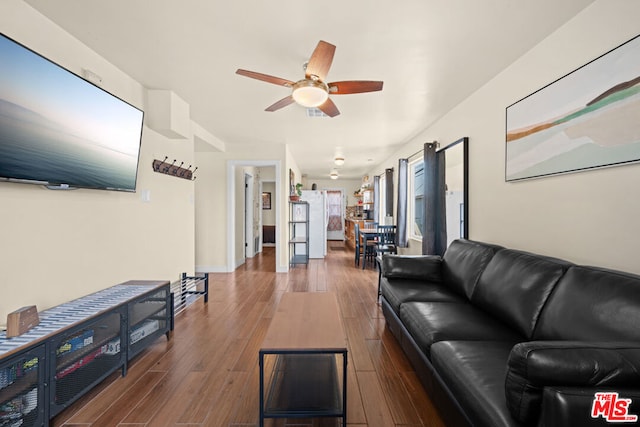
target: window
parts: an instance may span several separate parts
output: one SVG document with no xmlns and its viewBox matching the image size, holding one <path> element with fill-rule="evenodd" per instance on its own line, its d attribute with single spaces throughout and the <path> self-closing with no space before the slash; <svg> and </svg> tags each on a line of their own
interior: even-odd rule
<svg viewBox="0 0 640 427">
<path fill-rule="evenodd" d="M 414 239 L 421 240 L 423 233 L 422 229 L 424 222 L 424 161 L 421 159 L 410 164 L 409 177 L 409 213 L 408 217 L 410 218 L 409 225 L 409 236 Z"/>
</svg>

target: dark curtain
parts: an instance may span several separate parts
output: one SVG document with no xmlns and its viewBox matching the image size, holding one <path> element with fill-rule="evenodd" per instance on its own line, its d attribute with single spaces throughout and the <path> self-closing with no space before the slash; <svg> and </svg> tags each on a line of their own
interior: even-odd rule
<svg viewBox="0 0 640 427">
<path fill-rule="evenodd" d="M 396 219 L 397 217 L 397 241 L 398 247 L 406 248 L 408 246 L 407 231 L 407 210 L 408 190 L 407 186 L 408 182 L 408 159 L 399 159 L 398 177 L 397 212 Z"/>
<path fill-rule="evenodd" d="M 446 155 L 445 151 L 439 151 L 436 153 L 437 167 L 437 205 L 436 209 L 437 214 L 436 227 L 436 238 L 435 242 L 436 254 L 443 256 L 447 248 L 447 223 L 446 200 Z"/>
<path fill-rule="evenodd" d="M 373 211 L 373 215 L 374 221 L 379 221 L 380 215 L 380 176 L 374 176 L 373 186 L 374 196 Z"/>
<path fill-rule="evenodd" d="M 385 202 L 386 206 L 383 207 L 385 216 L 393 216 L 393 191 L 394 187 L 393 176 L 393 168 L 386 168 L 385 171 Z"/>
<path fill-rule="evenodd" d="M 424 172 L 423 177 L 424 181 L 423 216 L 423 220 L 422 253 L 426 255 L 443 255 L 446 248 L 446 213 L 445 190 L 445 156 L 444 151 L 437 152 L 437 145 L 434 141 L 433 143 L 425 143 L 423 160 L 424 164 Z"/>
</svg>

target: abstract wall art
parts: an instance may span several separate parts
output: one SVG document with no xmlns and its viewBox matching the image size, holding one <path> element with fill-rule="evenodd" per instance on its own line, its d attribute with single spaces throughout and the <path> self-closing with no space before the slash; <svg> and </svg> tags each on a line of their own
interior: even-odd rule
<svg viewBox="0 0 640 427">
<path fill-rule="evenodd" d="M 514 181 L 640 161 L 640 39 L 639 35 L 506 108 L 506 181 Z"/>
</svg>

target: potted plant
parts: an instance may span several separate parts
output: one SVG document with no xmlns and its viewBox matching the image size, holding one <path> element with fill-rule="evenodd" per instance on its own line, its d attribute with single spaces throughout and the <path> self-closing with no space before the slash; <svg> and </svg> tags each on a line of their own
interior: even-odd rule
<svg viewBox="0 0 640 427">
<path fill-rule="evenodd" d="M 303 185 L 301 183 L 297 183 L 295 186 L 295 193 L 294 195 L 290 195 L 290 201 L 299 201 L 302 194 L 302 189 Z"/>
</svg>

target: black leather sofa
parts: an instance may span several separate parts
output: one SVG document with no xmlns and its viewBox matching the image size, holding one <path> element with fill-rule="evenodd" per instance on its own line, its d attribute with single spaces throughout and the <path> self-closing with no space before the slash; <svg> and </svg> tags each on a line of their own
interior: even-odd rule
<svg viewBox="0 0 640 427">
<path fill-rule="evenodd" d="M 455 240 L 443 256 L 421 256 L 384 255 L 381 265 L 381 304 L 388 326 L 396 337 L 448 426 L 576 426 L 607 425 L 616 418 L 639 416 L 636 424 L 640 426 L 640 276 L 600 268 L 581 266 L 562 260 L 469 240 Z M 594 402 L 596 392 L 606 393 L 599 396 L 595 407 Z"/>
</svg>

